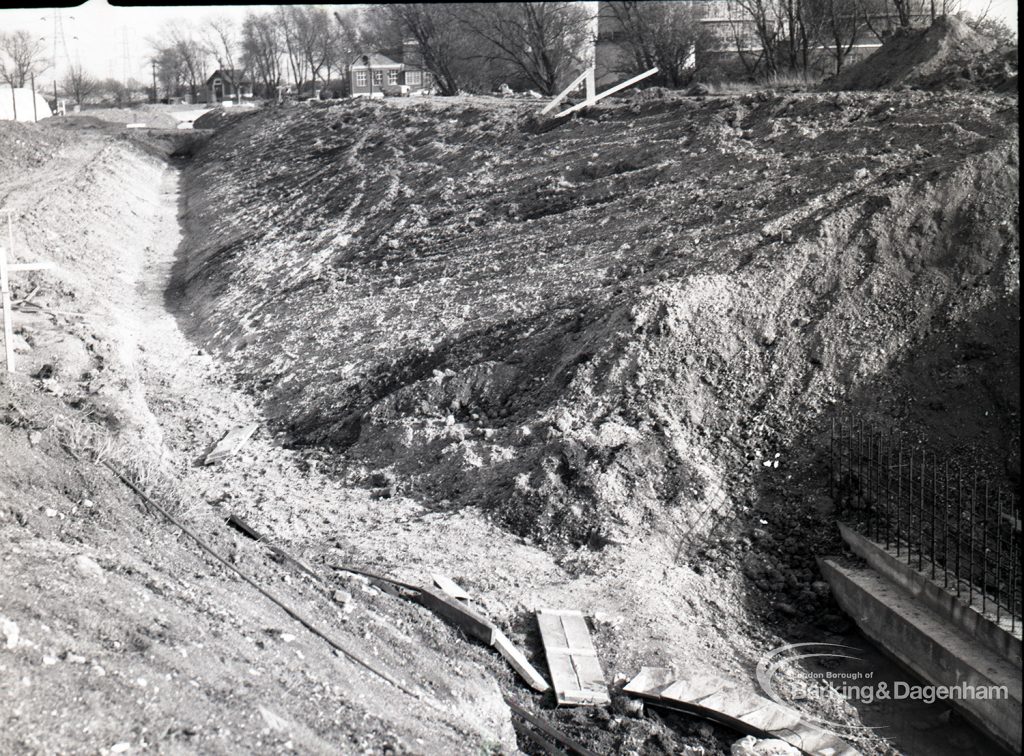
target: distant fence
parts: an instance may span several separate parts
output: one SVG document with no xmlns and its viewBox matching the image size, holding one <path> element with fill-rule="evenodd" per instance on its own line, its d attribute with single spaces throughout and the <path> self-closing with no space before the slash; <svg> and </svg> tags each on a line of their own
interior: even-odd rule
<svg viewBox="0 0 1024 756">
<path fill-rule="evenodd" d="M 1021 577 L 1020 572 L 1021 518 L 1019 497 L 981 477 L 976 467 L 961 460 L 941 459 L 920 445 L 912 445 L 890 430 L 878 429 L 858 416 L 832 420 L 830 439 L 830 493 L 842 506 L 852 525 L 967 603 L 995 615 L 997 622 L 1008 620 L 1013 633 L 1021 622 Z"/>
</svg>

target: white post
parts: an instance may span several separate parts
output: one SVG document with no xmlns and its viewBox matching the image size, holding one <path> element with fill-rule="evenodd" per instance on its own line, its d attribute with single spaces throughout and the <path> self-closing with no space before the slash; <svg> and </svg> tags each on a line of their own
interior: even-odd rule
<svg viewBox="0 0 1024 756">
<path fill-rule="evenodd" d="M 565 97 L 579 86 L 581 82 L 587 81 L 587 96 L 588 100 L 592 96 L 592 92 L 594 79 L 594 69 L 591 67 L 585 71 L 571 83 L 558 95 L 541 110 L 542 115 L 547 113 L 562 101 Z"/>
<path fill-rule="evenodd" d="M 557 114 L 554 118 L 560 118 L 580 110 L 591 106 L 602 99 L 644 79 L 658 72 L 659 69 L 655 67 L 626 81 L 612 87 Z"/>
<path fill-rule="evenodd" d="M 33 263 L 10 263 L 7 256 L 9 250 L 12 254 L 14 248 L 13 225 L 13 210 L 7 210 L 8 232 L 8 247 L 0 246 L 0 313 L 2 313 L 4 346 L 6 367 L 8 372 L 13 373 L 15 369 L 13 334 L 12 305 L 10 286 L 10 276 L 12 272 L 39 270 L 51 270 L 57 267 L 53 262 L 45 261 Z"/>
<path fill-rule="evenodd" d="M 6 367 L 8 372 L 13 373 L 15 369 L 14 359 L 13 332 L 11 298 L 7 265 L 7 253 L 4 247 L 0 245 L 0 298 L 2 306 L 3 328 Z M 8 229 L 9 243 L 13 250 L 13 235 L 10 212 L 8 212 Z"/>
</svg>

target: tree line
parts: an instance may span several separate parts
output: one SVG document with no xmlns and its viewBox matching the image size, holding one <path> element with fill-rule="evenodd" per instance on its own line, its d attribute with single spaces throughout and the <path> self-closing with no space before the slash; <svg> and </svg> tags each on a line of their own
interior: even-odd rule
<svg viewBox="0 0 1024 756">
<path fill-rule="evenodd" d="M 591 61 L 596 26 L 592 9 L 577 1 L 575 2 L 398 3 L 360 6 L 286 5 L 248 13 L 240 22 L 217 16 L 199 23 L 173 22 L 150 41 L 151 87 L 137 81 L 99 80 L 75 64 L 62 73 L 60 90 L 78 103 L 98 95 L 121 106 L 139 94 L 155 99 L 200 94 L 214 70 L 245 70 L 258 96 L 273 97 L 285 85 L 298 94 L 324 88 L 344 95 L 350 67 L 359 55 L 374 51 L 400 58 L 413 45 L 417 64 L 432 73 L 438 94 L 491 91 L 504 84 L 550 96 Z M 924 24 L 938 15 L 956 12 L 959 0 L 719 0 L 707 3 L 640 0 L 622 0 L 600 4 L 615 30 L 614 40 L 619 49 L 618 72 L 627 75 L 657 67 L 660 71 L 649 83 L 672 87 L 686 86 L 696 73 L 695 63 L 704 51 L 727 48 L 740 60 L 748 76 L 771 76 L 820 68 L 823 55 L 837 73 L 855 46 L 866 35 L 881 38 L 894 27 Z M 41 42 L 25 32 L 0 33 L 0 77 L 13 86 L 22 86 L 49 66 Z M 1012 34 L 1004 25 L 983 16 L 973 22 L 984 31 Z M 709 25 L 709 14 L 720 17 Z"/>
</svg>

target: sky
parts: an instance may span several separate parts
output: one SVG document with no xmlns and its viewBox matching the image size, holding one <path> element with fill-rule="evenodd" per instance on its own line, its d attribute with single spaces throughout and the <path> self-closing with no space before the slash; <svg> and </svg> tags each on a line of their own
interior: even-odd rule
<svg viewBox="0 0 1024 756">
<path fill-rule="evenodd" d="M 58 77 L 63 75 L 61 68 L 77 62 L 95 76 L 103 78 L 135 78 L 146 83 L 150 77 L 151 40 L 160 40 L 161 32 L 169 22 L 183 21 L 199 25 L 206 19 L 224 16 L 240 23 L 248 11 L 265 12 L 274 6 L 241 5 L 114 7 L 105 0 L 89 0 L 80 6 L 57 10 L 43 8 L 14 8 L 0 9 L 0 31 L 23 29 L 38 35 L 52 56 L 55 25 L 55 14 L 59 14 L 67 50 L 65 58 L 62 45 L 58 44 Z M 960 0 L 964 10 L 977 13 L 991 6 L 989 14 L 1002 19 L 1016 29 L 1018 8 L 1016 0 Z M 52 69 L 41 77 L 41 82 L 52 80 Z"/>
<path fill-rule="evenodd" d="M 93 75 L 103 78 L 135 78 L 145 83 L 152 77 L 149 60 L 152 55 L 151 40 L 158 41 L 167 24 L 182 21 L 197 25 L 210 18 L 227 17 L 239 24 L 249 11 L 266 12 L 274 6 L 242 5 L 114 7 L 104 0 L 89 0 L 78 7 L 61 9 L 33 8 L 0 9 L 0 31 L 28 30 L 46 43 L 48 57 L 52 55 L 55 32 L 55 14 L 59 14 L 68 57 L 72 64 L 78 62 Z M 58 77 L 63 75 L 59 69 L 66 65 L 63 46 L 58 43 Z M 49 81 L 54 74 L 51 70 L 42 76 L 42 81 Z"/>
</svg>

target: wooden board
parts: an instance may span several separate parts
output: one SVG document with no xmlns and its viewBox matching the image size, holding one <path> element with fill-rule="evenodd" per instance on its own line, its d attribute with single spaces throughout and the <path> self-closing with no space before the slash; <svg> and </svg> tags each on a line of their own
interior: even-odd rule
<svg viewBox="0 0 1024 756">
<path fill-rule="evenodd" d="M 438 590 L 422 587 L 417 599 L 420 603 L 462 629 L 468 634 L 489 645 L 493 645 L 494 635 L 498 631 L 493 624 L 467 606 Z"/>
<path fill-rule="evenodd" d="M 529 662 L 519 649 L 515 647 L 509 639 L 499 630 L 495 629 L 493 633 L 492 644 L 527 683 L 530 687 L 539 692 L 546 692 L 550 687 L 547 682 Z"/>
<path fill-rule="evenodd" d="M 791 744 L 810 756 L 859 756 L 859 752 L 832 732 L 802 721 L 799 713 L 758 694 L 746 687 L 717 675 L 698 674 L 684 675 L 666 685 L 669 669 L 644 667 L 639 674 L 622 689 L 626 693 L 679 710 L 688 711 L 737 730 L 761 738 L 776 738 Z"/>
<path fill-rule="evenodd" d="M 609 703 L 610 699 L 603 673 L 584 618 L 581 612 L 574 610 L 539 609 L 536 614 L 552 680 L 558 705 L 599 705 Z"/>
<path fill-rule="evenodd" d="M 764 706 L 742 716 L 744 722 L 751 726 L 775 734 L 777 738 L 781 732 L 790 731 L 797 727 L 801 721 L 799 715 L 773 702 L 770 702 Z"/>
<path fill-rule="evenodd" d="M 237 453 L 249 440 L 258 428 L 257 424 L 252 424 L 229 431 L 214 447 L 207 455 L 204 461 L 205 465 L 215 464 Z"/>
<path fill-rule="evenodd" d="M 443 575 L 435 574 L 431 576 L 435 585 L 451 597 L 456 599 L 465 601 L 470 599 L 469 594 L 451 579 Z"/>
<path fill-rule="evenodd" d="M 660 694 L 662 698 L 683 703 L 690 703 L 717 693 L 725 687 L 726 683 L 720 676 L 700 675 L 693 675 L 675 681 L 663 689 Z"/>
<path fill-rule="evenodd" d="M 657 695 L 675 680 L 675 675 L 671 669 L 664 667 L 645 667 L 623 688 L 623 692 L 638 694 Z"/>
</svg>

